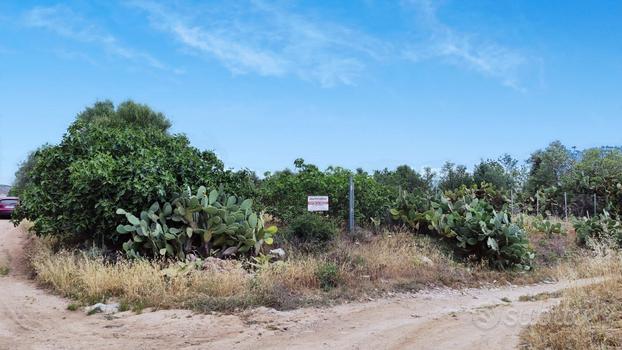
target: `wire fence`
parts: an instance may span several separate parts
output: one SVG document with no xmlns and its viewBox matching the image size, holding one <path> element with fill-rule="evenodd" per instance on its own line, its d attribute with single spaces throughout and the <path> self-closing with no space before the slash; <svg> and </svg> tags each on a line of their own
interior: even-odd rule
<svg viewBox="0 0 622 350">
<path fill-rule="evenodd" d="M 542 200 L 537 197 L 525 202 L 518 202 L 513 193 L 511 199 L 511 210 L 513 214 L 524 214 L 548 216 L 556 216 L 561 218 L 582 217 L 592 217 L 600 214 L 612 206 L 611 199 L 605 196 L 594 194 L 580 194 L 564 192 L 556 196 Z"/>
</svg>

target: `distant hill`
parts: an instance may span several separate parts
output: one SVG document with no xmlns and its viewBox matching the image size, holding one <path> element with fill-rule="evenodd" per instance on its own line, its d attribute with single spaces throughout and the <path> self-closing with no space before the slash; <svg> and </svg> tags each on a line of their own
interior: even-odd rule
<svg viewBox="0 0 622 350">
<path fill-rule="evenodd" d="M 11 188 L 11 186 L 7 185 L 0 185 L 0 197 L 7 196 L 8 193 Z"/>
</svg>

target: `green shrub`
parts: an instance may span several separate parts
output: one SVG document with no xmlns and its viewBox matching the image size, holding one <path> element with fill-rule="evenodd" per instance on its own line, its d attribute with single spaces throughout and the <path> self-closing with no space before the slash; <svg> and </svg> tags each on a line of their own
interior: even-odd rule
<svg viewBox="0 0 622 350">
<path fill-rule="evenodd" d="M 320 282 L 320 286 L 325 292 L 336 287 L 339 285 L 340 279 L 339 269 L 337 265 L 331 262 L 325 262 L 317 267 L 316 276 Z"/>
<path fill-rule="evenodd" d="M 422 192 L 418 191 L 412 193 L 405 191 L 399 192 L 399 194 L 390 212 L 393 219 L 403 223 L 418 231 L 428 232 L 429 223 L 426 217 L 426 213 L 431 207 L 431 201 L 430 197 Z"/>
<path fill-rule="evenodd" d="M 589 218 L 583 218 L 575 221 L 574 226 L 577 236 L 577 243 L 580 245 L 585 245 L 589 239 L 598 240 L 613 240 L 618 246 L 622 246 L 622 224 L 617 216 L 613 218 L 607 211 L 597 216 Z"/>
<path fill-rule="evenodd" d="M 170 203 L 168 202 L 161 206 L 157 201 L 146 211 L 142 211 L 138 218 L 122 209 L 117 209 L 117 214 L 124 215 L 130 223 L 117 225 L 117 232 L 121 235 L 131 234 L 131 238 L 123 244 L 123 249 L 129 257 L 151 256 L 167 256 L 185 260 L 187 254 L 192 253 L 199 256 L 209 256 L 214 254 L 220 257 L 239 255 L 255 255 L 259 253 L 264 243 L 269 245 L 273 243 L 273 236 L 277 230 L 275 226 L 265 228 L 261 215 L 252 211 L 252 200 L 227 196 L 221 191 L 213 190 L 209 193 L 202 185 L 194 196 L 189 189 Z"/>
<path fill-rule="evenodd" d="M 204 184 L 211 187 L 223 184 L 227 193 L 253 198 L 252 182 L 248 173 L 235 173 L 225 170 L 223 164 L 213 152 L 202 151 L 190 146 L 188 139 L 182 135 L 169 135 L 166 130 L 169 123 L 161 114 L 151 111 L 148 107 L 127 101 L 115 109 L 111 103 L 98 103 L 82 112 L 68 129 L 60 144 L 47 146 L 36 151 L 22 176 L 28 180 L 20 190 L 21 202 L 14 215 L 15 224 L 24 219 L 33 221 L 35 233 L 42 235 L 63 235 L 72 241 L 88 246 L 90 241 L 112 248 L 120 248 L 121 243 L 114 234 L 118 221 L 115 211 L 119 206 L 131 212 L 138 212 L 153 202 L 163 202 L 182 190 L 186 184 Z"/>
<path fill-rule="evenodd" d="M 383 185 L 377 182 L 374 177 L 362 171 L 355 174 L 346 169 L 338 167 L 330 167 L 322 172 L 317 166 L 305 163 L 301 158 L 295 161 L 296 171 L 284 170 L 267 176 L 261 185 L 260 194 L 261 201 L 266 207 L 267 212 L 287 223 L 307 211 L 307 195 L 329 195 L 330 208 L 327 215 L 334 219 L 345 221 L 348 217 L 348 206 L 349 176 L 354 175 L 355 193 L 355 217 L 358 224 L 371 224 L 371 219 L 384 219 L 396 194 L 392 187 Z"/>
<path fill-rule="evenodd" d="M 396 193 L 402 190 L 410 192 L 417 191 L 422 191 L 426 192 L 431 190 L 434 174 L 431 168 L 425 168 L 423 175 L 419 173 L 407 165 L 400 165 L 393 170 L 389 170 L 386 168 L 382 170 L 377 170 L 373 172 L 373 178 L 379 183 L 393 188 L 394 192 Z"/>
<path fill-rule="evenodd" d="M 443 195 L 429 200 L 429 208 L 425 207 L 425 198 L 408 195 L 400 195 L 395 206 L 391 211 L 394 218 L 400 220 L 416 230 L 436 234 L 452 242 L 457 252 L 464 256 L 474 256 L 480 259 L 487 260 L 493 266 L 500 269 L 508 268 L 530 269 L 532 260 L 534 256 L 530 249 L 525 233 L 519 225 L 512 223 L 509 213 L 504 209 L 497 211 L 493 205 L 485 199 L 477 198 L 477 191 L 464 191 L 462 196 L 453 196 L 453 200 Z"/>
<path fill-rule="evenodd" d="M 305 213 L 294 218 L 287 227 L 285 236 L 288 241 L 303 250 L 311 251 L 324 248 L 329 243 L 335 239 L 338 235 L 338 229 L 333 221 L 318 214 L 314 213 Z"/>
<path fill-rule="evenodd" d="M 494 186 L 488 183 L 481 183 L 481 184 L 468 187 L 464 185 L 453 190 L 444 191 L 444 196 L 453 202 L 460 200 L 467 197 L 482 200 L 492 205 L 497 210 L 502 210 L 510 204 L 510 200 L 507 196 L 505 192 L 498 189 Z"/>
<path fill-rule="evenodd" d="M 548 220 L 544 219 L 540 216 L 537 216 L 531 224 L 532 227 L 535 231 L 543 233 L 550 237 L 554 235 L 566 235 L 567 233 L 566 231 L 559 222 L 555 223 Z"/>
</svg>

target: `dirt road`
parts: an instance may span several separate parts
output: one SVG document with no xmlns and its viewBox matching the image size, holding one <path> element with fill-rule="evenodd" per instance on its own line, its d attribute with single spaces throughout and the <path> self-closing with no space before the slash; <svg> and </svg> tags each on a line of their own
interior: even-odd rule
<svg viewBox="0 0 622 350">
<path fill-rule="evenodd" d="M 558 291 L 576 284 L 584 285 L 593 281 L 587 280 L 517 287 L 511 286 L 495 289 L 472 289 L 460 291 L 445 289 L 431 290 L 414 294 L 404 294 L 365 303 L 352 303 L 329 308 L 306 308 L 283 312 L 261 308 L 238 315 L 204 315 L 182 310 L 148 312 L 138 315 L 128 312 L 109 316 L 99 315 L 87 316 L 81 311 L 72 312 L 66 310 L 69 301 L 37 288 L 23 273 L 22 248 L 26 235 L 3 219 L 0 223 L 0 262 L 9 261 L 11 268 L 10 276 L 0 277 L 0 349 L 169 349 L 173 348 L 188 349 L 400 349 L 509 349 L 518 345 L 518 335 L 521 329 L 558 301 L 554 299 L 530 302 L 518 302 L 519 296 Z"/>
</svg>

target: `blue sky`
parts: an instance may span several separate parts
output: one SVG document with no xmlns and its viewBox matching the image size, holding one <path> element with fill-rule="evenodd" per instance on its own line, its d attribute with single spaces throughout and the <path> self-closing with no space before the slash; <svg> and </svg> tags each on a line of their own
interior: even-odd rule
<svg viewBox="0 0 622 350">
<path fill-rule="evenodd" d="M 164 112 L 173 121 L 173 131 L 187 134 L 196 147 L 215 150 L 229 168 L 248 168 L 261 172 L 289 167 L 298 156 L 323 167 L 331 164 L 372 169 L 408 164 L 417 169 L 440 166 L 447 160 L 469 165 L 507 152 L 520 159 L 557 138 L 569 146 L 621 145 L 622 132 L 622 1 L 446 1 L 386 0 L 334 1 L 136 1 L 0 1 L 0 183 L 10 183 L 18 164 L 29 151 L 44 143 L 58 143 L 66 128 L 80 110 L 98 100 L 109 99 L 117 103 L 130 98 Z"/>
</svg>

